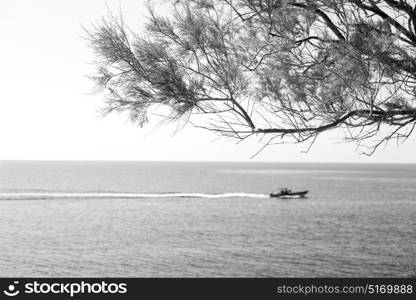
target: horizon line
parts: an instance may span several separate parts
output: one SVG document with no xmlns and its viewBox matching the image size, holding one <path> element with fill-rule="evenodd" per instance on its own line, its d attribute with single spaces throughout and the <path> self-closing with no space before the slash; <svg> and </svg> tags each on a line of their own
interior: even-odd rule
<svg viewBox="0 0 416 300">
<path fill-rule="evenodd" d="M 391 161 L 381 162 L 374 162 L 340 161 L 266 161 L 244 160 L 141 160 L 105 159 L 107 160 L 101 159 L 0 159 L 0 162 L 101 162 L 106 163 L 104 162 L 137 163 L 250 163 L 248 164 L 257 163 L 271 163 L 282 164 L 286 163 L 291 164 L 407 164 L 411 165 L 416 164 L 416 162 L 395 162 Z"/>
</svg>

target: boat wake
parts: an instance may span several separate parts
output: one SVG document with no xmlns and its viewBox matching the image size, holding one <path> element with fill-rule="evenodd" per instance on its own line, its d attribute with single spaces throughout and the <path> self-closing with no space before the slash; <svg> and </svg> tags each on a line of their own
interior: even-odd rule
<svg viewBox="0 0 416 300">
<path fill-rule="evenodd" d="M 241 192 L 237 193 L 210 194 L 200 193 L 130 193 L 108 192 L 81 192 L 77 193 L 61 192 L 46 192 L 36 193 L 20 192 L 18 193 L 0 193 L 0 200 L 31 200 L 54 199 L 127 199 L 150 198 L 210 198 L 214 199 L 223 198 L 269 198 L 269 195 L 263 194 L 245 193 Z"/>
</svg>

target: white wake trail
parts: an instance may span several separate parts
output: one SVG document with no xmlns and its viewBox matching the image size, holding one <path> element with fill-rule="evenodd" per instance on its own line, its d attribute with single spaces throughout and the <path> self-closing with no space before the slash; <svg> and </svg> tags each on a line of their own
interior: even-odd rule
<svg viewBox="0 0 416 300">
<path fill-rule="evenodd" d="M 127 199 L 144 198 L 210 198 L 214 199 L 223 198 L 269 198 L 270 195 L 239 192 L 233 193 L 214 194 L 198 193 L 120 193 L 96 192 L 68 193 L 64 192 L 60 193 L 50 192 L 35 193 L 21 192 L 16 193 L 0 193 L 0 200 L 4 200 L 33 199 L 33 200 L 40 199 L 75 199 L 83 198 L 81 199 L 119 198 Z"/>
</svg>

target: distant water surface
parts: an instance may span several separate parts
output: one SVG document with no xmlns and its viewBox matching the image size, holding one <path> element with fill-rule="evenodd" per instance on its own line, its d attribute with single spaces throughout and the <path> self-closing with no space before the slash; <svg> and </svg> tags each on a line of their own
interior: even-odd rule
<svg viewBox="0 0 416 300">
<path fill-rule="evenodd" d="M 370 164 L 209 163 L 133 162 L 23 162 L 0 162 L 0 276 L 74 276 L 195 277 L 199 276 L 258 277 L 298 277 L 331 276 L 335 277 L 406 276 L 414 274 L 416 263 L 416 165 Z M 309 197 L 305 199 L 271 199 L 267 195 L 281 187 L 289 187 L 294 190 L 309 189 Z"/>
</svg>

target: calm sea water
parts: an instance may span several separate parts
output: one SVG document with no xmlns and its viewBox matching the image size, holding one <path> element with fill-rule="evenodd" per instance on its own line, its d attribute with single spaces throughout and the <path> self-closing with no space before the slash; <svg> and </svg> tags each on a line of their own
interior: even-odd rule
<svg viewBox="0 0 416 300">
<path fill-rule="evenodd" d="M 416 258 L 416 165 L 309 164 L 229 163 L 47 162 L 0 162 L 0 276 L 96 276 L 179 277 L 216 276 L 247 277 L 360 276 L 408 276 L 415 273 Z M 267 194 L 281 187 L 310 190 L 309 198 L 304 199 L 270 199 Z"/>
</svg>

